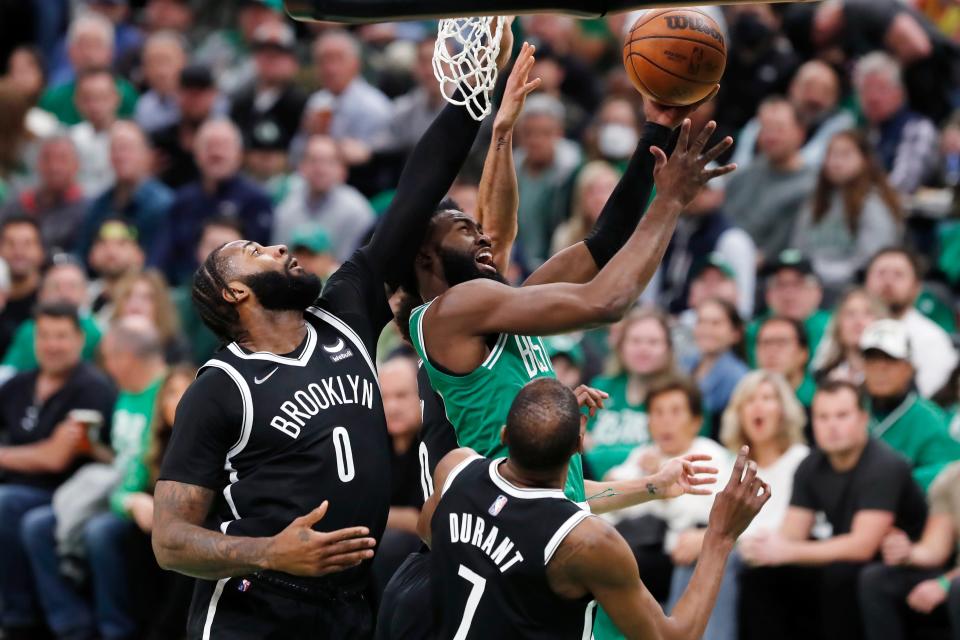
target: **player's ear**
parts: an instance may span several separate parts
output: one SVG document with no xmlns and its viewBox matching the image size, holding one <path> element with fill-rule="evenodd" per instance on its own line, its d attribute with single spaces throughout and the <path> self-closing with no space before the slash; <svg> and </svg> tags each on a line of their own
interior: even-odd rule
<svg viewBox="0 0 960 640">
<path fill-rule="evenodd" d="M 222 292 L 223 297 L 227 302 L 234 303 L 240 303 L 247 299 L 251 293 L 249 287 L 240 281 L 232 281 L 228 283 L 228 286 Z"/>
</svg>

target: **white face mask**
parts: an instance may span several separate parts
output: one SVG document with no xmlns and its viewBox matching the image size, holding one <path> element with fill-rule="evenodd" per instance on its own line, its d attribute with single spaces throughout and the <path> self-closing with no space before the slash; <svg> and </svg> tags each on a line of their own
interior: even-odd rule
<svg viewBox="0 0 960 640">
<path fill-rule="evenodd" d="M 638 142 L 638 134 L 633 128 L 620 124 L 608 124 L 602 126 L 599 131 L 598 140 L 599 151 L 605 158 L 618 160 L 628 158 L 633 152 Z"/>
</svg>

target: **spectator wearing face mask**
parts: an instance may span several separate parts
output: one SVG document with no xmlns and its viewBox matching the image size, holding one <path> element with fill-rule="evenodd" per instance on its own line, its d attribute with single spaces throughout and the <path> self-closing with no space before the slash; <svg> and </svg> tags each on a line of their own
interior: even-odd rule
<svg viewBox="0 0 960 640">
<path fill-rule="evenodd" d="M 594 122 L 586 134 L 585 141 L 585 151 L 589 157 L 606 161 L 622 172 L 626 170 L 629 160 L 640 138 L 640 124 L 634 104 L 625 99 L 615 97 L 604 101 L 596 115 Z"/>
</svg>

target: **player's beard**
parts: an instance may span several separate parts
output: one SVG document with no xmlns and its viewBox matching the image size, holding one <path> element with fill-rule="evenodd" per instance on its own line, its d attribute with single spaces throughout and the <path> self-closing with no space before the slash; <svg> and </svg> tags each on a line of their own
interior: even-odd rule
<svg viewBox="0 0 960 640">
<path fill-rule="evenodd" d="M 477 265 L 474 253 L 449 250 L 440 250 L 439 255 L 447 284 L 451 287 L 461 283 L 476 279 L 484 278 L 507 284 L 506 279 L 498 272 L 492 273 L 482 269 Z"/>
<path fill-rule="evenodd" d="M 271 271 L 253 274 L 243 280 L 250 288 L 263 308 L 270 311 L 304 311 L 316 301 L 320 294 L 322 286 L 320 279 L 314 274 L 305 273 L 299 276 L 289 272 L 289 260 L 283 271 Z"/>
</svg>

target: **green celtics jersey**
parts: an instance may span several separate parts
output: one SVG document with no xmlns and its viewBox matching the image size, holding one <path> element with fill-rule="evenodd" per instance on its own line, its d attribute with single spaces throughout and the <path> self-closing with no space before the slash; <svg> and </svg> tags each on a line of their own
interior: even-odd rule
<svg viewBox="0 0 960 640">
<path fill-rule="evenodd" d="M 437 369 L 428 359 L 424 345 L 422 318 L 430 303 L 413 310 L 410 319 L 410 333 L 413 345 L 424 364 L 433 388 L 443 399 L 448 420 L 455 428 L 459 446 L 470 448 L 487 457 L 507 456 L 506 447 L 500 442 L 500 434 L 513 400 L 524 385 L 537 378 L 556 377 L 540 337 L 500 334 L 487 359 L 475 370 L 465 375 L 451 375 Z M 577 502 L 585 502 L 582 465 L 579 453 L 571 459 L 565 490 L 566 496 Z"/>
</svg>

